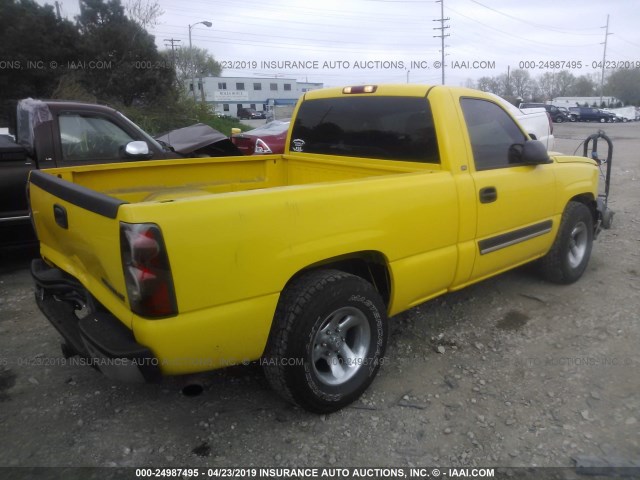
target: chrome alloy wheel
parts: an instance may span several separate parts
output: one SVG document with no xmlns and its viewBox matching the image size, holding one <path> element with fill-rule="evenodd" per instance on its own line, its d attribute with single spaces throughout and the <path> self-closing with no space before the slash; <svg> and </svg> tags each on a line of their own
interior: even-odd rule
<svg viewBox="0 0 640 480">
<path fill-rule="evenodd" d="M 571 232 L 569 240 L 568 261 L 571 268 L 577 268 L 583 260 L 587 251 L 588 245 L 588 237 L 587 226 L 582 222 L 578 222 Z"/>
<path fill-rule="evenodd" d="M 322 322 L 313 339 L 311 357 L 312 367 L 319 380 L 326 385 L 339 386 L 349 381 L 367 362 L 371 339 L 371 330 L 365 314 L 359 309 L 352 307 L 343 307 L 329 314 Z"/>
</svg>

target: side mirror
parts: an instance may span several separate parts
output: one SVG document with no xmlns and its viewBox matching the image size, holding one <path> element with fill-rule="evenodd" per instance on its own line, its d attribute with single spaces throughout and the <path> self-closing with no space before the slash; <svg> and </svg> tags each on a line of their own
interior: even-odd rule
<svg viewBox="0 0 640 480">
<path fill-rule="evenodd" d="M 532 165 L 547 164 L 551 161 L 545 146 L 541 141 L 535 140 L 527 140 L 522 147 L 521 162 L 527 165 Z"/>
<path fill-rule="evenodd" d="M 145 159 L 150 157 L 150 153 L 148 144 L 144 141 L 132 141 L 125 145 L 124 150 L 124 155 L 126 158 L 139 159 Z"/>
</svg>

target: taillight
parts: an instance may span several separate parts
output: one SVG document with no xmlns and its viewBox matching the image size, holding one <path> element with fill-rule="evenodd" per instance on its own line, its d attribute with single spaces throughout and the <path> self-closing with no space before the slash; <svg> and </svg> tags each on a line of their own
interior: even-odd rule
<svg viewBox="0 0 640 480">
<path fill-rule="evenodd" d="M 549 112 L 546 112 L 547 115 L 550 128 L 550 135 L 553 134 L 553 121 L 551 116 Z"/>
<path fill-rule="evenodd" d="M 272 153 L 272 151 L 269 147 L 263 140 L 259 139 L 256 140 L 255 153 L 258 154 L 267 154 Z"/>
<path fill-rule="evenodd" d="M 157 225 L 152 223 L 132 224 L 120 222 L 120 231 L 121 255 L 126 287 L 132 312 L 144 317 L 155 318 L 171 316 L 178 314 L 177 305 L 170 266 L 161 231 Z"/>
</svg>

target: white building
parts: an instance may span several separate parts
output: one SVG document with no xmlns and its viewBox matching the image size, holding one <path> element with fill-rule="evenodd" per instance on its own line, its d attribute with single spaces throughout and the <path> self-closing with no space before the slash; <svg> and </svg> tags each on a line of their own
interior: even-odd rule
<svg viewBox="0 0 640 480">
<path fill-rule="evenodd" d="M 295 79 L 285 78 L 228 77 L 205 77 L 197 80 L 199 92 L 197 96 L 199 101 L 203 99 L 206 103 L 213 105 L 216 113 L 237 117 L 241 108 L 252 108 L 259 112 L 271 110 L 279 106 L 294 106 L 301 95 L 307 91 L 323 88 L 323 83 L 299 82 Z M 190 92 L 191 86 L 189 81 Z"/>
<path fill-rule="evenodd" d="M 608 96 L 599 97 L 600 96 L 595 97 L 557 97 L 552 100 L 552 102 L 546 102 L 559 107 L 573 107 L 586 105 L 591 106 L 595 104 L 600 108 L 601 102 L 602 101 L 608 106 L 615 106 L 619 101 L 616 97 Z"/>
</svg>

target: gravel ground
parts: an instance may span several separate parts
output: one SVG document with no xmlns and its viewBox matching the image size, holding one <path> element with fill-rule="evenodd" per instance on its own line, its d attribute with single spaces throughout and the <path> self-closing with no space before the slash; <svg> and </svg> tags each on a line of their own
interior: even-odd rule
<svg viewBox="0 0 640 480">
<path fill-rule="evenodd" d="M 581 459 L 606 459 L 619 466 L 640 460 L 640 362 L 639 345 L 640 267 L 640 123 L 606 125 L 615 146 L 611 203 L 616 213 L 613 229 L 603 232 L 595 244 L 589 267 L 581 281 L 567 287 L 544 283 L 525 267 L 445 296 L 393 318 L 387 360 L 375 382 L 356 404 L 335 414 L 318 416 L 287 405 L 269 389 L 259 366 L 238 367 L 189 379 L 171 379 L 160 385 L 129 385 L 112 382 L 91 368 L 62 360 L 58 335 L 36 308 L 27 267 L 31 251 L 5 253 L 0 262 L 0 466 L 228 466 L 327 467 L 384 466 L 510 467 L 535 466 L 573 467 Z M 556 124 L 556 150 L 571 154 L 582 140 L 601 126 L 593 124 Z M 181 387 L 197 380 L 205 388 L 200 395 L 186 396 Z M 562 478 L 573 478 L 569 468 Z"/>
</svg>

